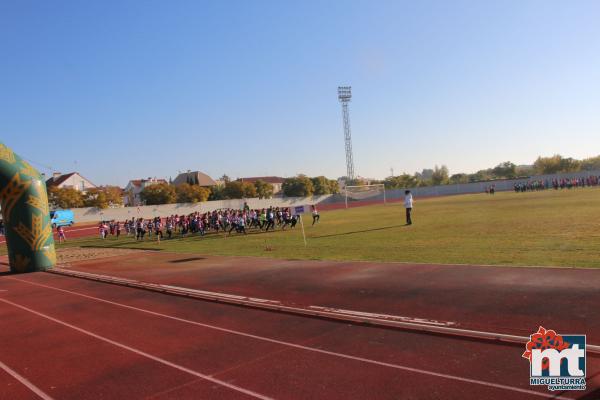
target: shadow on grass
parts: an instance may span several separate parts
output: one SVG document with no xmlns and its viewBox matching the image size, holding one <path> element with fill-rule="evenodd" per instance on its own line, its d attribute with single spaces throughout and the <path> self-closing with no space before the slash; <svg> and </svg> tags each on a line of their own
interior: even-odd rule
<svg viewBox="0 0 600 400">
<path fill-rule="evenodd" d="M 165 250 L 161 248 L 160 249 L 154 248 L 136 247 L 131 243 L 116 243 L 113 245 L 82 245 L 78 247 L 82 248 L 103 249 L 109 248 L 118 249 L 142 250 L 145 251 L 161 251 Z"/>
<path fill-rule="evenodd" d="M 355 234 L 369 232 L 385 230 L 390 229 L 408 226 L 404 224 L 399 224 L 401 225 L 396 225 L 384 227 L 374 228 L 354 231 L 339 233 L 325 235 L 315 236 L 311 236 L 311 239 L 325 238 L 332 237 L 342 236 Z"/>
</svg>

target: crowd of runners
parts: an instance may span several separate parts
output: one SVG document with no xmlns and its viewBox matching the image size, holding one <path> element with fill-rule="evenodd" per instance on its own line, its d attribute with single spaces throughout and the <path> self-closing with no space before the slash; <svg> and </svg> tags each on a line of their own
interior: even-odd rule
<svg viewBox="0 0 600 400">
<path fill-rule="evenodd" d="M 155 217 L 150 219 L 140 218 L 134 218 L 124 221 L 104 221 L 99 224 L 99 233 L 101 238 L 106 239 L 109 235 L 118 238 L 123 234 L 131 237 L 135 237 L 136 241 L 170 239 L 176 235 L 183 238 L 189 235 L 198 235 L 203 236 L 211 232 L 228 234 L 230 235 L 234 232 L 240 234 L 247 234 L 250 230 L 258 232 L 262 231 L 266 232 L 278 229 L 282 230 L 295 228 L 300 219 L 300 215 L 294 215 L 289 207 L 272 207 L 260 209 L 250 209 L 246 207 L 242 209 L 222 209 L 204 213 L 197 212 L 187 215 L 173 215 L 166 217 Z M 320 215 L 315 205 L 311 206 L 312 226 L 320 221 Z"/>
<path fill-rule="evenodd" d="M 585 187 L 598 186 L 600 182 L 600 176 L 590 176 L 588 177 L 552 179 L 535 180 L 524 182 L 519 182 L 514 184 L 514 192 L 522 192 L 543 190 L 550 189 L 568 189 Z"/>
</svg>

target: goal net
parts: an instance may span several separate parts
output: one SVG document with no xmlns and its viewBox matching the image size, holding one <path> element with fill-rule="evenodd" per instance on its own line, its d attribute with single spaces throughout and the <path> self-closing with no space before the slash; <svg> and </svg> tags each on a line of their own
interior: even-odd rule
<svg viewBox="0 0 600 400">
<path fill-rule="evenodd" d="M 374 184 L 370 185 L 346 186 L 344 190 L 345 195 L 346 209 L 353 203 L 361 202 L 370 203 L 386 203 L 386 196 L 384 184 Z"/>
</svg>

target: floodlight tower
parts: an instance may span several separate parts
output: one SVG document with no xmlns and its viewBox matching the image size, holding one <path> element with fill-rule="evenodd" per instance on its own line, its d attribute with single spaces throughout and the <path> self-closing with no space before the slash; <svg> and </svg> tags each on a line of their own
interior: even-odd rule
<svg viewBox="0 0 600 400">
<path fill-rule="evenodd" d="M 354 180 L 355 176 L 354 169 L 351 134 L 348 105 L 351 99 L 351 86 L 338 86 L 338 98 L 342 105 L 343 119 L 345 142 L 346 159 L 347 169 L 347 180 Z"/>
</svg>

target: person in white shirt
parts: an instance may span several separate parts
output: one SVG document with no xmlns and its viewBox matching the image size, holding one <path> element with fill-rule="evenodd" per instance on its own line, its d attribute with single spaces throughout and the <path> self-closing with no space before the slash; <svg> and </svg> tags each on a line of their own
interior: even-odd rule
<svg viewBox="0 0 600 400">
<path fill-rule="evenodd" d="M 404 205 L 406 212 L 406 225 L 411 225 L 412 223 L 411 214 L 413 206 L 413 198 L 411 193 L 410 190 L 406 190 L 405 193 L 404 201 Z"/>
<path fill-rule="evenodd" d="M 313 220 L 312 225 L 319 222 L 320 218 L 319 212 L 318 211 L 315 205 L 313 205 L 311 206 L 312 210 L 312 214 Z"/>
</svg>

